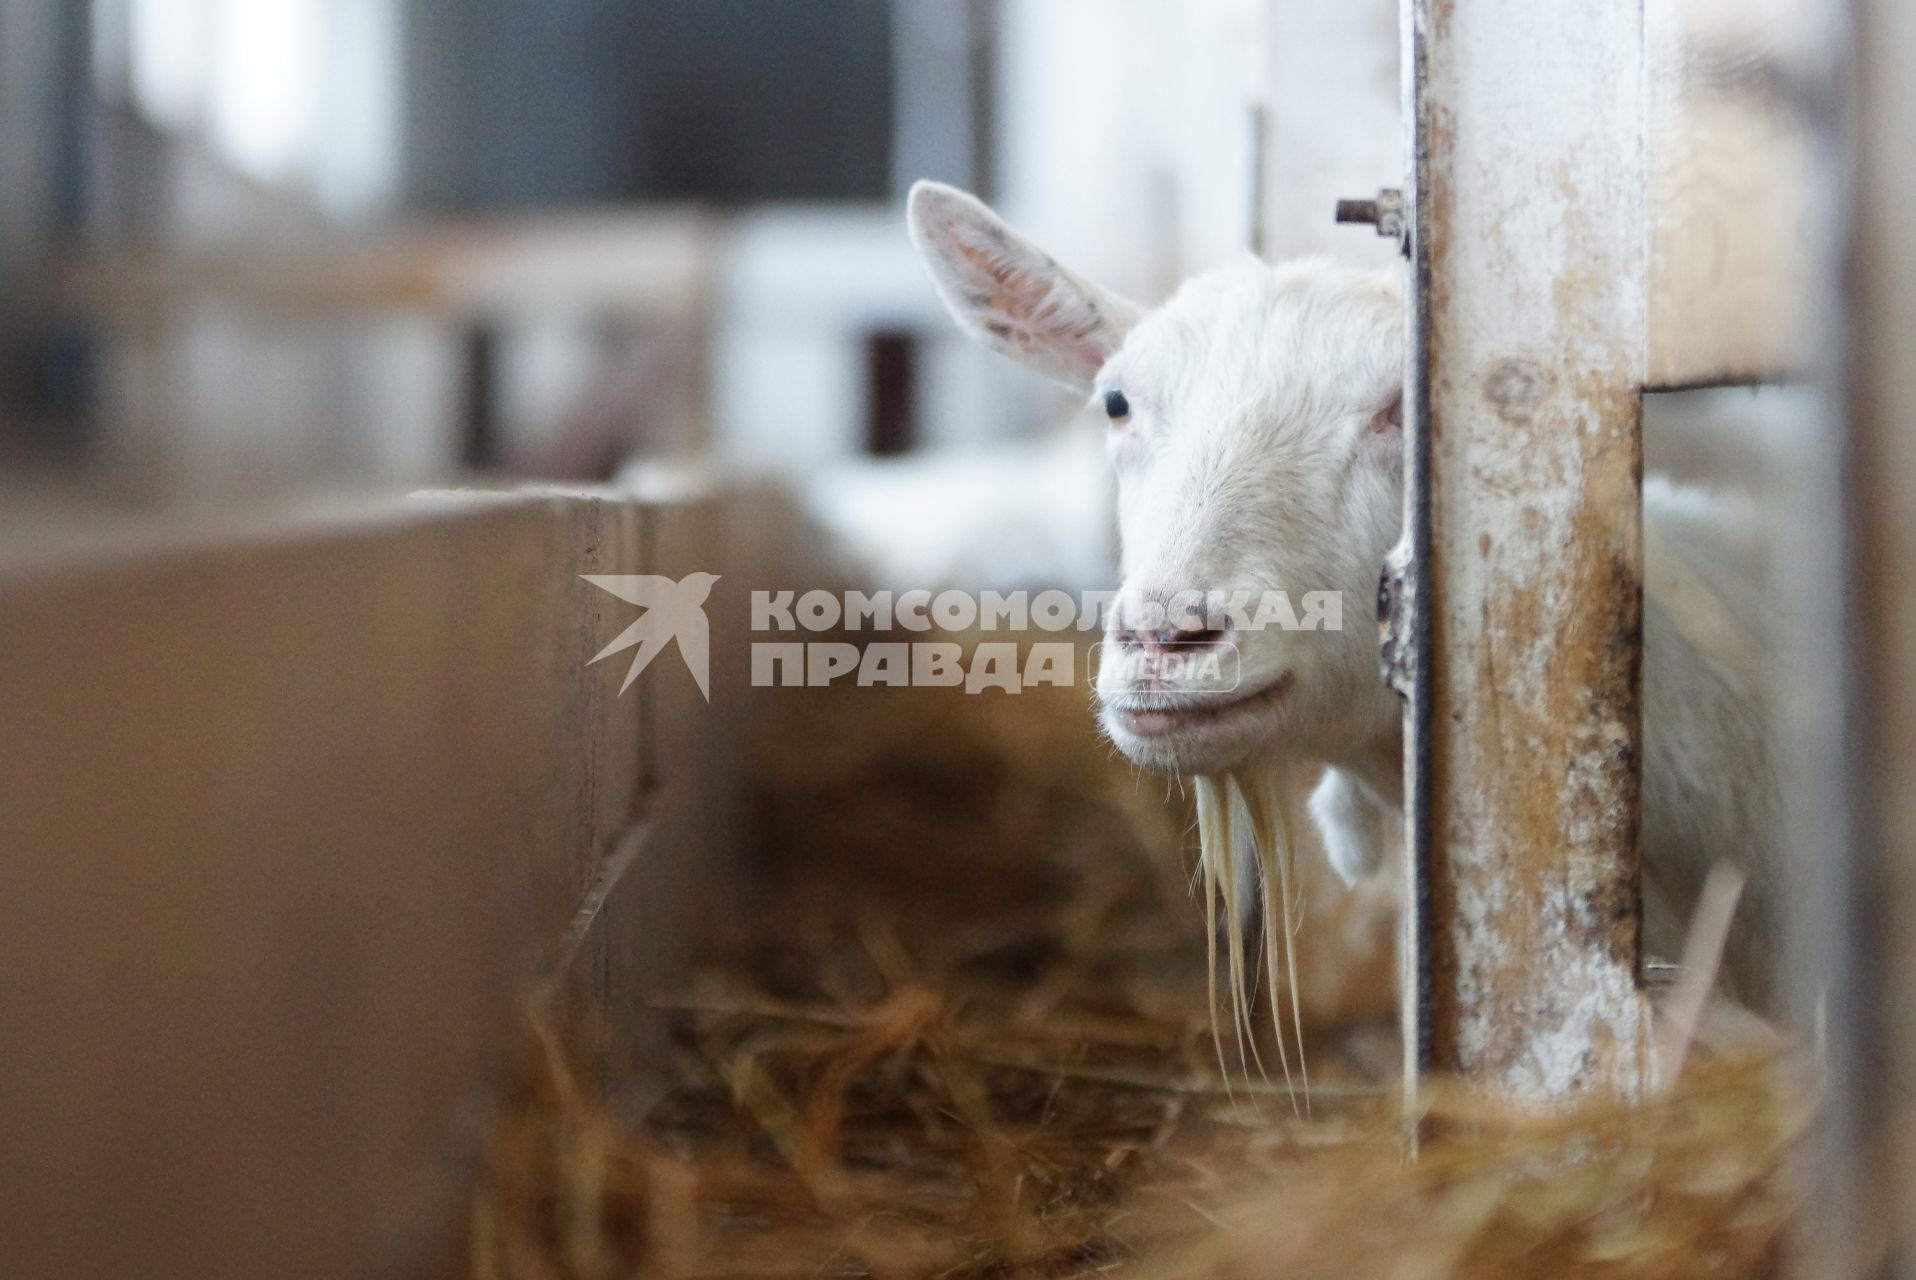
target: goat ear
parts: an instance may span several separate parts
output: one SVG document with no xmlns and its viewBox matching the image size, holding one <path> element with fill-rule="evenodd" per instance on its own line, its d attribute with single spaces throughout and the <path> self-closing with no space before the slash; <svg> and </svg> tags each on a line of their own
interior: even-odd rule
<svg viewBox="0 0 1916 1280">
<path fill-rule="evenodd" d="M 909 191 L 908 218 L 912 241 L 929 271 L 939 295 L 961 329 L 980 342 L 1078 390 L 1087 392 L 1098 370 L 1114 354 L 1141 313 L 1140 308 L 1075 276 L 1021 237 L 984 204 L 968 194 L 943 184 L 920 181 Z"/>
<path fill-rule="evenodd" d="M 1403 395 L 1400 387 L 1392 390 L 1386 403 L 1373 414 L 1366 425 L 1366 435 L 1401 441 L 1403 429 Z"/>
<path fill-rule="evenodd" d="M 1358 457 L 1373 466 L 1380 466 L 1387 474 L 1400 475 L 1404 451 L 1403 398 L 1401 387 L 1394 387 L 1388 392 L 1388 397 L 1367 419 L 1359 438 Z"/>
</svg>

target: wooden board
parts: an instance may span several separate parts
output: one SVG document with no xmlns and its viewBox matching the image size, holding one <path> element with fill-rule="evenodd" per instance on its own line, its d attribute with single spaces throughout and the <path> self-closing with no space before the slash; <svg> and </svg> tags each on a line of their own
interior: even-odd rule
<svg viewBox="0 0 1916 1280">
<path fill-rule="evenodd" d="M 585 663 L 636 611 L 578 576 L 648 570 L 647 508 L 606 494 L 429 495 L 328 517 L 129 545 L 124 535 L 79 543 L 38 566 L 0 570 L 0 715 L 10 746 L 0 757 L 0 972 L 0 1229 L 11 1275 L 328 1275 L 413 1267 L 440 1247 L 484 1110 L 489 1068 L 516 999 L 531 981 L 553 977 L 570 930 L 585 989 L 630 1006 L 635 969 L 610 965 L 607 931 L 577 917 L 607 884 L 605 860 L 683 773 L 698 773 L 704 740 L 693 722 L 664 759 L 646 754 L 646 684 L 618 698 L 623 662 Z M 672 899 L 646 916 L 645 969 L 668 975 L 703 910 L 698 895 L 728 870 L 720 850 L 688 844 L 650 849 L 625 874 L 653 875 Z"/>
</svg>

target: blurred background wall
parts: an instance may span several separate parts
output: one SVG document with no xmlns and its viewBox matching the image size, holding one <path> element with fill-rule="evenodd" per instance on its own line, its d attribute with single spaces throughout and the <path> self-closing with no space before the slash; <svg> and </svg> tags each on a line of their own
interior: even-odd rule
<svg viewBox="0 0 1916 1280">
<path fill-rule="evenodd" d="M 899 201 L 912 180 L 930 176 L 977 190 L 1067 262 L 1144 301 L 1262 238 L 1266 251 L 1385 252 L 1328 220 L 1331 200 L 1394 181 L 1398 170 L 1395 6 L 1370 0 L 1329 11 L 1287 0 L 433 0 L 14 0 L 0 15 L 0 458 L 144 502 L 222 499 L 344 483 L 408 484 L 477 472 L 558 478 L 607 477 L 630 455 L 711 455 L 742 466 L 797 473 L 843 458 L 1040 436 L 1076 412 L 1064 395 L 965 345 L 942 317 L 905 238 Z M 1330 110 L 1349 128 L 1313 127 Z"/>
</svg>

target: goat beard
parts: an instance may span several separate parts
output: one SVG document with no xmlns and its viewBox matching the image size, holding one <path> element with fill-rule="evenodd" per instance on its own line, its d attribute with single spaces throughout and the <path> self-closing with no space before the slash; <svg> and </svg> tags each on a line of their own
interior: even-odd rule
<svg viewBox="0 0 1916 1280">
<path fill-rule="evenodd" d="M 1238 1049 L 1239 1069 L 1247 1078 L 1253 1066 L 1268 1079 L 1254 1032 L 1256 974 L 1246 963 L 1247 908 L 1256 903 L 1262 923 L 1263 978 L 1279 1062 L 1294 1111 L 1298 1110 L 1298 1083 L 1303 1087 L 1303 1113 L 1309 1113 L 1309 1081 L 1304 1052 L 1298 978 L 1297 931 L 1301 913 L 1294 859 L 1296 822 L 1292 806 L 1297 792 L 1286 769 L 1269 767 L 1194 779 L 1207 929 L 1208 1000 L 1212 1036 L 1227 1085 L 1230 1077 L 1219 1018 L 1219 906 L 1222 899 L 1228 1004 Z M 1289 1040 L 1296 1050 L 1298 1074 L 1293 1078 L 1282 992 L 1290 992 Z"/>
</svg>

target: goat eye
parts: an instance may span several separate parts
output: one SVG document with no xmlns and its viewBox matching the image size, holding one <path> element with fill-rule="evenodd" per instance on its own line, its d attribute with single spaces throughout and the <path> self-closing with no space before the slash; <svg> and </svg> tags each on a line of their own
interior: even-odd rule
<svg viewBox="0 0 1916 1280">
<path fill-rule="evenodd" d="M 1103 400 L 1108 417 L 1114 421 L 1119 421 L 1128 417 L 1130 413 L 1130 407 L 1126 398 L 1122 392 L 1114 389 L 1108 392 Z"/>
</svg>

